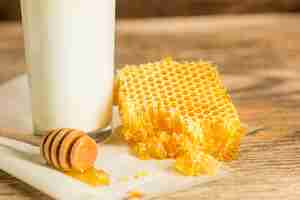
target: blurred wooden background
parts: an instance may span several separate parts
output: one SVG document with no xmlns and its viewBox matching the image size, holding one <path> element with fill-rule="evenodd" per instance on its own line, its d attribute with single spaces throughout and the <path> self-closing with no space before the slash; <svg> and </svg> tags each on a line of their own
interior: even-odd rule
<svg viewBox="0 0 300 200">
<path fill-rule="evenodd" d="M 118 17 L 132 18 L 141 17 L 150 17 L 173 16 L 191 16 L 208 14 L 249 13 L 278 12 L 296 12 L 300 11 L 300 0 L 163 0 L 117 0 L 117 13 Z M 14 20 L 20 18 L 19 4 L 19 0 L 0 0 L 0 19 L 5 20 Z"/>
</svg>

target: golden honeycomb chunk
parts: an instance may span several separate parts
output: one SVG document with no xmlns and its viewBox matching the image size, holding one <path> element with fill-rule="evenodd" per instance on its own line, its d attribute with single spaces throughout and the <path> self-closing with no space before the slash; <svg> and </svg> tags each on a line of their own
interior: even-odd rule
<svg viewBox="0 0 300 200">
<path fill-rule="evenodd" d="M 215 175 L 221 163 L 214 159 L 211 155 L 207 154 L 200 150 L 200 151 L 195 150 L 178 157 L 176 160 L 175 167 L 177 171 L 187 176 L 191 176 L 206 175 L 206 174 L 211 175 Z"/>
<path fill-rule="evenodd" d="M 189 159 L 199 158 L 199 160 L 191 160 L 191 162 L 200 164 L 202 161 L 211 167 L 213 163 L 213 157 L 219 160 L 231 160 L 237 157 L 239 149 L 240 140 L 244 132 L 240 122 L 238 114 L 220 78 L 216 65 L 204 61 L 192 62 L 178 62 L 168 58 L 158 62 L 145 64 L 137 66 L 126 66 L 119 72 L 116 80 L 115 101 L 119 108 L 120 113 L 123 126 L 121 133 L 132 148 L 132 150 L 140 159 L 148 159 L 152 158 L 161 159 L 172 158 L 177 159 L 176 168 L 183 172 L 181 163 L 187 163 Z M 209 173 L 208 169 L 199 169 L 194 172 L 187 172 L 187 174 L 199 174 L 201 171 Z M 193 149 L 197 149 L 200 157 L 194 155 Z"/>
</svg>

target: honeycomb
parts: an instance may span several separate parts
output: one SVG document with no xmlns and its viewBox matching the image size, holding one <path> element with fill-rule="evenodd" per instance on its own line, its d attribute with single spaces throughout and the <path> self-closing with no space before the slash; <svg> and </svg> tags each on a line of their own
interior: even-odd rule
<svg viewBox="0 0 300 200">
<path fill-rule="evenodd" d="M 184 175 L 191 176 L 196 176 L 204 174 L 211 175 L 215 175 L 220 165 L 220 162 L 219 162 L 211 156 L 210 155 L 203 152 L 202 152 L 200 148 L 199 150 L 194 150 L 189 152 L 182 156 L 180 156 L 176 159 L 175 168 L 176 170 Z"/>
<path fill-rule="evenodd" d="M 115 102 L 119 107 L 123 127 L 121 132 L 125 139 L 131 147 L 132 151 L 141 159 L 163 159 L 170 158 L 177 159 L 176 164 L 176 169 L 181 172 L 186 172 L 185 175 L 195 175 L 209 172 L 211 168 L 218 165 L 217 162 L 212 162 L 213 158 L 224 161 L 228 161 L 236 158 L 238 154 L 240 141 L 244 131 L 241 125 L 238 114 L 227 91 L 223 85 L 217 70 L 217 66 L 211 63 L 205 61 L 191 62 L 179 62 L 175 61 L 171 58 L 167 58 L 161 61 L 153 63 L 143 64 L 139 66 L 126 66 L 118 72 L 115 88 Z M 194 153 L 198 151 L 199 157 Z"/>
</svg>

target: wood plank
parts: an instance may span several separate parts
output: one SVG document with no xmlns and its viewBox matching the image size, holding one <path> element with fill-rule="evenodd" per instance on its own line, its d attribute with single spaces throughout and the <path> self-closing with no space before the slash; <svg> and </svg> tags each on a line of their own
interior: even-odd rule
<svg viewBox="0 0 300 200">
<path fill-rule="evenodd" d="M 118 17 L 126 18 L 149 17 L 181 16 L 195 16 L 202 15 L 221 14 L 244 13 L 254 13 L 277 12 L 299 12 L 300 8 L 300 2 L 297 0 L 253 0 L 249 1 L 231 0 L 163 0 L 165 1 L 157 0 L 116 0 L 117 8 L 117 13 Z M 0 20 L 11 20 L 20 19 L 21 12 L 20 11 L 20 0 L 0 0 Z"/>
<path fill-rule="evenodd" d="M 299 23 L 300 15 L 249 15 L 243 16 L 179 18 L 172 19 L 130 20 L 120 21 L 117 28 L 118 38 L 116 62 L 118 67 L 128 64 L 134 64 L 157 60 L 164 56 L 170 55 L 178 59 L 197 59 L 202 58 L 214 61 L 219 64 L 226 84 L 228 86 L 244 122 L 252 126 L 261 126 L 266 130 L 247 136 L 244 140 L 241 147 L 241 155 L 239 160 L 226 164 L 230 169 L 230 175 L 226 178 L 158 198 L 164 200 L 173 199 L 205 199 L 209 200 L 222 199 L 234 200 L 243 199 L 270 199 L 274 200 L 291 199 L 299 199 L 300 193 L 300 134 L 300 125 L 298 121 L 300 114 L 299 66 L 300 62 L 300 28 Z M 25 71 L 21 30 L 19 24 L 0 24 L 0 81 L 4 82 L 17 74 Z M 51 199 L 1 171 L 0 176 L 0 199 Z"/>
<path fill-rule="evenodd" d="M 160 0 L 149 0 L 145 1 L 137 0 L 118 0 L 117 3 L 117 11 L 118 16 L 128 18 L 145 17 L 180 16 L 197 16 L 202 15 L 221 14 L 244 13 L 255 13 L 278 12 L 298 12 L 300 9 L 300 2 L 296 0 L 253 0 L 249 1 L 231 0 L 164 0 L 163 2 Z"/>
</svg>

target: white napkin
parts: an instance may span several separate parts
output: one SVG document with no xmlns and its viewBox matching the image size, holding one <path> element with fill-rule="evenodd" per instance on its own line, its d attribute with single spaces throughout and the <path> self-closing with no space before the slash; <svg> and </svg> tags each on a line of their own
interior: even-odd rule
<svg viewBox="0 0 300 200">
<path fill-rule="evenodd" d="M 97 200 L 101 199 L 110 200 L 125 199 L 129 191 L 140 191 L 145 195 L 145 199 L 151 198 L 174 192 L 180 190 L 184 190 L 196 185 L 201 187 L 201 185 L 222 177 L 227 174 L 225 169 L 220 170 L 219 174 L 215 176 L 186 177 L 176 173 L 172 168 L 173 160 L 168 160 L 160 161 L 156 160 L 144 161 L 137 159 L 128 152 L 128 148 L 116 134 L 107 144 L 101 144 L 99 156 L 96 162 L 96 167 L 103 169 L 108 172 L 111 178 L 111 182 L 110 186 L 106 186 L 93 188 L 76 180 L 66 176 L 60 172 L 52 169 L 45 165 L 39 153 L 39 149 L 33 146 L 10 140 L 4 138 L 0 138 L 0 169 L 5 171 L 21 180 L 38 189 L 57 199 L 76 200 Z M 1 107 L 0 118 L 0 127 L 11 128 L 16 128 L 30 132 L 32 131 L 29 92 L 27 81 L 27 77 L 24 75 L 8 82 L 0 87 L 0 103 Z M 137 175 L 146 173 L 146 176 L 134 177 Z"/>
</svg>

